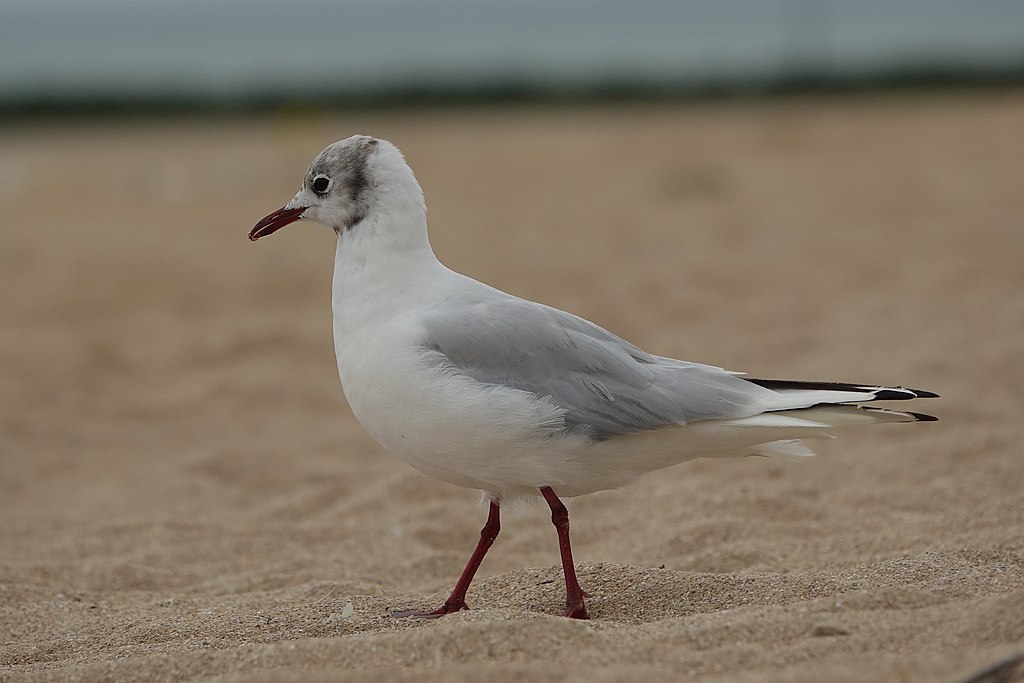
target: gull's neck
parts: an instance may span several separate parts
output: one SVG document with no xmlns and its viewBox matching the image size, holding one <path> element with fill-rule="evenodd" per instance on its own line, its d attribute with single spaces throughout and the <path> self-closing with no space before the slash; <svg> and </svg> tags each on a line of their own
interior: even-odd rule
<svg viewBox="0 0 1024 683">
<path fill-rule="evenodd" d="M 379 320 L 389 318 L 419 303 L 447 269 L 437 260 L 427 237 L 426 213 L 421 200 L 419 202 L 393 203 L 387 207 L 379 207 L 358 224 L 340 234 L 337 244 L 333 282 L 333 304 L 335 335 L 348 335 Z"/>
</svg>

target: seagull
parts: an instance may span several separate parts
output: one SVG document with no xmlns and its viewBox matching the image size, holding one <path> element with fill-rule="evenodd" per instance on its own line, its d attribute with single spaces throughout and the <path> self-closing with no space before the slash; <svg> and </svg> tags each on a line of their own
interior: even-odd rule
<svg viewBox="0 0 1024 683">
<path fill-rule="evenodd" d="M 482 491 L 489 512 L 476 548 L 444 605 L 430 612 L 396 611 L 395 616 L 437 617 L 465 609 L 468 586 L 500 530 L 500 507 L 507 502 L 540 496 L 547 502 L 557 534 L 565 583 L 567 618 L 588 619 L 584 592 L 577 578 L 571 550 L 568 513 L 562 499 L 625 486 L 645 474 L 695 458 L 755 455 L 798 458 L 815 454 L 804 440 L 830 436 L 831 429 L 849 425 L 936 420 L 925 414 L 857 405 L 863 402 L 938 397 L 929 391 L 863 384 L 756 379 L 717 367 L 650 354 L 582 317 L 505 293 L 445 267 L 435 255 L 428 240 L 426 206 L 421 187 L 398 147 L 383 139 L 358 134 L 327 146 L 310 164 L 297 194 L 283 207 L 258 221 L 248 236 L 255 241 L 299 220 L 315 221 L 337 233 L 332 303 L 334 343 L 342 388 L 355 418 L 384 448 L 419 471 L 454 485 Z"/>
</svg>

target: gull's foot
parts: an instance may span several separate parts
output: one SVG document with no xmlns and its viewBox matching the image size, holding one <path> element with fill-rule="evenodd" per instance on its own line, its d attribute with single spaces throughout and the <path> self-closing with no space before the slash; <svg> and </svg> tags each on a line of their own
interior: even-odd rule
<svg viewBox="0 0 1024 683">
<path fill-rule="evenodd" d="M 462 610 L 469 610 L 468 606 L 464 602 L 454 604 L 447 602 L 439 608 L 435 610 L 427 612 L 414 610 L 396 610 L 392 612 L 392 616 L 396 618 L 436 619 L 442 616 Z"/>
<path fill-rule="evenodd" d="M 590 619 L 584 602 L 581 598 L 577 603 L 567 603 L 565 616 L 569 618 L 578 619 Z"/>
</svg>

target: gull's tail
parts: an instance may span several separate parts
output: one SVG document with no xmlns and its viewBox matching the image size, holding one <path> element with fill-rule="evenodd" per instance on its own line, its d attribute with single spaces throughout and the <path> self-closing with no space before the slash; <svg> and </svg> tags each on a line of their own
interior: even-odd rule
<svg viewBox="0 0 1024 683">
<path fill-rule="evenodd" d="M 760 443 L 752 449 L 755 454 L 777 457 L 806 457 L 815 453 L 799 439 L 828 436 L 830 429 L 852 425 L 897 422 L 936 421 L 936 417 L 921 413 L 858 405 L 856 403 L 884 400 L 910 400 L 918 398 L 937 398 L 938 394 L 924 390 L 843 383 L 753 379 L 749 381 L 773 392 L 764 413 L 745 418 L 725 421 L 728 425 L 746 428 L 765 428 L 781 438 Z"/>
<path fill-rule="evenodd" d="M 936 417 L 920 413 L 847 405 L 856 403 L 878 401 L 910 400 L 918 398 L 937 398 L 938 394 L 926 390 L 832 382 L 816 382 L 743 378 L 752 383 L 772 391 L 777 396 L 766 409 L 773 414 L 779 414 L 783 411 L 799 411 L 802 418 L 814 420 L 811 413 L 826 419 L 821 420 L 830 426 L 870 422 L 881 422 L 936 421 Z"/>
</svg>

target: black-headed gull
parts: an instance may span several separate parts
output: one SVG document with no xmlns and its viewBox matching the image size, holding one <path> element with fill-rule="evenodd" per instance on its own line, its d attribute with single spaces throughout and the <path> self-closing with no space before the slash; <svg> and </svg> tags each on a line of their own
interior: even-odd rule
<svg viewBox="0 0 1024 683">
<path fill-rule="evenodd" d="M 570 547 L 568 515 L 560 499 L 624 486 L 644 474 L 694 458 L 752 454 L 790 456 L 813 455 L 802 439 L 826 436 L 831 428 L 850 424 L 934 420 L 928 415 L 852 405 L 857 402 L 935 397 L 933 392 L 845 383 L 750 379 L 721 368 L 652 355 L 586 320 L 560 310 L 512 296 L 449 269 L 437 260 L 428 240 L 425 202 L 420 186 L 399 150 L 386 140 L 355 135 L 326 147 L 312 162 L 293 200 L 257 223 L 248 236 L 254 241 L 298 220 L 313 220 L 338 233 L 333 284 L 333 323 L 338 372 L 351 409 L 364 428 L 389 451 L 422 472 L 452 484 L 484 491 L 490 510 L 477 547 L 449 598 L 439 609 L 418 616 L 439 616 L 466 608 L 465 596 L 472 578 L 499 531 L 499 505 L 513 498 L 541 495 L 549 505 L 558 536 L 566 587 L 566 616 L 587 619 L 585 595 L 576 578 Z"/>
</svg>

